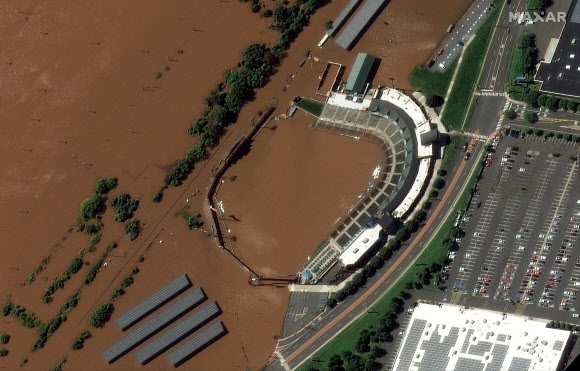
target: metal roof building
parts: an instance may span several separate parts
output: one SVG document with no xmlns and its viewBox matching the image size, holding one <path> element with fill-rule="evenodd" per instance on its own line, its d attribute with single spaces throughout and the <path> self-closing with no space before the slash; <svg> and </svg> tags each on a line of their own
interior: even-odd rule
<svg viewBox="0 0 580 371">
<path fill-rule="evenodd" d="M 325 32 L 329 36 L 333 36 L 336 32 L 342 25 L 345 21 L 352 13 L 354 10 L 362 0 L 350 0 L 347 4 L 335 19 L 332 24 L 332 27 Z"/>
<path fill-rule="evenodd" d="M 183 274 L 141 302 L 119 317 L 116 321 L 117 326 L 122 330 L 125 330 L 179 294 L 191 286 L 191 283 L 187 275 L 188 274 Z"/>
<path fill-rule="evenodd" d="M 354 63 L 351 71 L 347 80 L 345 90 L 353 92 L 361 92 L 367 79 L 369 73 L 373 65 L 375 59 L 372 55 L 365 53 L 359 53 Z"/>
<path fill-rule="evenodd" d="M 145 364 L 147 363 L 197 329 L 209 320 L 220 313 L 220 310 L 215 301 L 209 303 L 189 317 L 181 322 L 177 326 L 163 334 L 154 341 L 150 343 L 145 347 L 136 352 L 137 361 L 141 364 Z"/>
<path fill-rule="evenodd" d="M 214 323 L 203 331 L 181 346 L 167 356 L 168 360 L 175 368 L 187 360 L 197 352 L 202 349 L 217 338 L 225 333 L 226 330 L 221 321 Z"/>
<path fill-rule="evenodd" d="M 125 336 L 116 343 L 111 346 L 102 353 L 104 359 L 109 363 L 113 362 L 147 339 L 191 309 L 206 298 L 201 288 L 197 289 L 189 293 L 177 302 L 154 317 L 130 333 Z"/>
<path fill-rule="evenodd" d="M 343 49 L 350 49 L 353 44 L 360 34 L 386 2 L 386 0 L 367 0 L 361 7 L 361 8 L 354 16 L 343 31 L 336 40 L 336 44 Z"/>
</svg>

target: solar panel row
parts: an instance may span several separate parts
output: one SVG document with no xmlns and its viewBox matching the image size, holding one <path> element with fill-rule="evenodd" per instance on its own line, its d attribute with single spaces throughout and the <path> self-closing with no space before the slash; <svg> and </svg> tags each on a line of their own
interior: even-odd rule
<svg viewBox="0 0 580 371">
<path fill-rule="evenodd" d="M 188 274 L 183 274 L 150 296 L 139 303 L 121 316 L 116 321 L 117 325 L 121 330 L 125 330 L 182 292 L 191 286 L 191 283 L 187 275 Z"/>
<path fill-rule="evenodd" d="M 224 334 L 226 330 L 221 321 L 214 323 L 203 331 L 181 346 L 167 356 L 169 363 L 176 367 L 181 364 L 218 337 Z"/>
<path fill-rule="evenodd" d="M 136 352 L 136 357 L 139 363 L 144 364 L 149 362 L 163 352 L 200 327 L 210 319 L 219 314 L 220 310 L 216 302 L 211 302 L 197 311 L 192 315 L 178 324 L 178 325 L 155 340 L 143 348 Z"/>
<path fill-rule="evenodd" d="M 103 352 L 103 358 L 109 363 L 113 362 L 147 339 L 191 309 L 206 298 L 201 288 L 197 289 L 188 294 L 178 301 L 121 339 Z"/>
<path fill-rule="evenodd" d="M 335 41 L 337 45 L 344 49 L 349 49 L 361 32 L 373 18 L 375 14 L 384 4 L 386 0 L 367 0 L 362 6 L 360 10 L 353 17 L 344 30 Z"/>
</svg>

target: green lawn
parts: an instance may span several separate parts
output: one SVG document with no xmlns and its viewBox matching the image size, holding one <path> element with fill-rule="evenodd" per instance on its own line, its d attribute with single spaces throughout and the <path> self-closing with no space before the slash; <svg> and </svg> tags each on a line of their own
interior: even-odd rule
<svg viewBox="0 0 580 371">
<path fill-rule="evenodd" d="M 322 113 L 324 106 L 325 103 L 323 102 L 318 101 L 306 98 L 302 98 L 297 102 L 292 103 L 298 108 L 303 110 L 317 117 L 319 117 Z"/>
<path fill-rule="evenodd" d="M 449 217 L 428 246 L 415 263 L 394 285 L 391 290 L 384 295 L 375 306 L 368 309 L 368 313 L 362 316 L 347 328 L 339 335 L 327 344 L 314 355 L 318 362 L 310 361 L 306 362 L 297 369 L 299 371 L 306 371 L 311 367 L 326 371 L 328 361 L 333 354 L 340 354 L 345 351 L 350 351 L 364 357 L 365 355 L 356 352 L 355 346 L 360 334 L 364 329 L 375 328 L 379 328 L 380 322 L 380 317 L 377 313 L 385 313 L 390 306 L 392 299 L 399 296 L 399 293 L 405 289 L 406 282 L 412 282 L 416 281 L 416 276 L 433 262 L 439 262 L 447 256 L 448 251 L 441 247 L 443 241 L 453 228 L 456 215 L 452 212 Z M 466 210 L 471 196 L 472 190 L 476 183 L 479 172 L 476 172 L 472 178 L 468 180 L 468 186 L 465 192 L 461 196 L 456 206 L 456 210 Z"/>
<path fill-rule="evenodd" d="M 457 66 L 458 60 L 457 58 L 447 69 L 441 72 L 437 70 L 432 70 L 428 68 L 417 66 L 412 72 L 409 77 L 409 81 L 417 90 L 422 92 L 427 95 L 438 95 L 445 98 L 452 76 Z"/>
<path fill-rule="evenodd" d="M 520 76 L 524 76 L 524 63 L 523 54 L 522 50 L 520 46 L 522 41 L 530 33 L 524 32 L 518 36 L 512 50 L 506 74 L 506 82 L 510 83 L 515 81 L 516 77 Z"/>
<path fill-rule="evenodd" d="M 469 103 L 477 84 L 476 79 L 482 67 L 486 51 L 488 47 L 499 13 L 503 0 L 494 0 L 495 8 L 482 25 L 477 32 L 475 37 L 469 45 L 466 50 L 451 92 L 447 102 L 442 121 L 449 129 L 460 129 L 464 120 Z"/>
</svg>

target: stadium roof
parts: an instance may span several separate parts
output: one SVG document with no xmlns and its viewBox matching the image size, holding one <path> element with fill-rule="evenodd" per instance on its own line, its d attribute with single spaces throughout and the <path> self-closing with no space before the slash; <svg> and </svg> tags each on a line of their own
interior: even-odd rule
<svg viewBox="0 0 580 371">
<path fill-rule="evenodd" d="M 478 309 L 466 309 L 460 306 L 419 304 L 414 310 L 392 370 L 468 370 L 472 371 L 485 370 L 558 370 L 562 355 L 570 336 L 569 331 L 546 328 L 546 323 L 531 318 Z"/>
<path fill-rule="evenodd" d="M 110 364 L 150 337 L 196 306 L 197 304 L 205 299 L 205 295 L 200 287 L 189 293 L 177 302 L 137 328 L 125 336 L 102 353 L 104 359 Z"/>
<path fill-rule="evenodd" d="M 536 75 L 535 79 L 542 82 L 540 90 L 542 92 L 552 93 L 567 96 L 580 97 L 580 0 L 574 0 L 568 13 L 567 21 L 562 32 L 554 55 L 549 63 L 541 62 Z"/>
<path fill-rule="evenodd" d="M 354 63 L 346 83 L 345 90 L 355 92 L 361 92 L 367 79 L 368 75 L 373 64 L 375 59 L 372 55 L 365 53 L 359 53 Z"/>
<path fill-rule="evenodd" d="M 196 335 L 190 340 L 172 352 L 167 356 L 168 360 L 173 366 L 177 367 L 217 338 L 225 333 L 225 328 L 221 322 L 216 322 L 200 333 Z"/>
<path fill-rule="evenodd" d="M 385 4 L 386 0 L 368 0 L 361 6 L 360 10 L 356 13 L 336 40 L 337 45 L 344 49 L 350 49 L 354 42 L 380 9 Z"/>
<path fill-rule="evenodd" d="M 117 325 L 120 329 L 125 330 L 141 319 L 191 286 L 191 283 L 187 275 L 188 274 L 183 274 L 172 281 L 150 296 L 139 303 L 122 315 L 116 320 Z"/>
<path fill-rule="evenodd" d="M 145 364 L 166 350 L 197 329 L 220 312 L 220 310 L 216 302 L 210 302 L 202 308 L 197 311 L 192 315 L 178 324 L 177 326 L 166 332 L 154 341 L 150 343 L 145 347 L 136 352 L 136 358 L 140 364 Z"/>
</svg>

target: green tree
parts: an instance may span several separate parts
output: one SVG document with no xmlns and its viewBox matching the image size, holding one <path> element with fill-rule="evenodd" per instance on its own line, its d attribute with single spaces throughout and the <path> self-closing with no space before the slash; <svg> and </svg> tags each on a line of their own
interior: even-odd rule
<svg viewBox="0 0 580 371">
<path fill-rule="evenodd" d="M 438 177 L 438 178 L 435 179 L 433 183 L 433 187 L 439 190 L 443 188 L 445 186 L 445 182 L 443 178 Z"/>
<path fill-rule="evenodd" d="M 9 335 L 6 333 L 2 333 L 0 336 L 0 343 L 2 344 L 6 344 L 8 343 L 10 339 L 10 335 Z"/>
<path fill-rule="evenodd" d="M 267 49 L 264 44 L 257 44 L 255 43 L 248 46 L 242 51 L 241 60 L 241 64 L 250 70 L 256 69 L 262 66 L 263 62 Z"/>
<path fill-rule="evenodd" d="M 524 100 L 526 103 L 527 104 L 533 107 L 537 107 L 538 105 L 538 100 L 539 94 L 537 91 L 533 90 L 529 90 L 525 95 Z"/>
<path fill-rule="evenodd" d="M 553 96 L 549 96 L 546 100 L 545 105 L 545 107 L 553 111 L 556 111 L 559 103 L 559 99 Z"/>
<path fill-rule="evenodd" d="M 117 178 L 113 177 L 109 177 L 105 178 L 99 178 L 96 183 L 94 190 L 94 193 L 98 194 L 105 195 L 117 186 Z"/>
<path fill-rule="evenodd" d="M 546 106 L 546 102 L 548 98 L 548 95 L 544 94 L 540 94 L 538 97 L 537 102 L 538 105 L 544 107 Z"/>
<path fill-rule="evenodd" d="M 538 115 L 534 112 L 526 111 L 524 114 L 524 119 L 530 123 L 536 123 L 538 120 Z"/>
<path fill-rule="evenodd" d="M 110 202 L 112 207 L 115 209 L 116 213 L 113 217 L 114 221 L 123 222 L 129 219 L 133 216 L 134 211 L 138 208 L 139 201 L 131 199 L 131 196 L 125 193 L 121 193 L 113 198 Z"/>
<path fill-rule="evenodd" d="M 124 230 L 127 237 L 127 238 L 131 241 L 135 240 L 138 236 L 141 230 L 140 224 L 139 220 L 133 219 L 129 220 L 124 223 Z"/>
<path fill-rule="evenodd" d="M 333 25 L 333 21 L 329 20 L 325 22 L 325 29 L 328 30 L 332 29 Z"/>
<path fill-rule="evenodd" d="M 442 106 L 444 102 L 444 98 L 438 95 L 433 95 L 429 94 L 426 98 L 426 104 L 430 107 L 434 108 Z"/>
<path fill-rule="evenodd" d="M 103 212 L 104 201 L 105 197 L 101 194 L 95 193 L 81 202 L 80 207 L 80 215 L 83 221 L 87 221 L 94 218 L 99 214 Z"/>
<path fill-rule="evenodd" d="M 0 348 L 0 357 L 5 357 L 9 353 L 7 349 L 5 348 Z"/>
<path fill-rule="evenodd" d="M 89 324 L 94 327 L 102 327 L 110 318 L 111 314 L 113 310 L 113 305 L 107 302 L 97 307 L 91 316 L 89 320 Z"/>
<path fill-rule="evenodd" d="M 514 110 L 508 109 L 504 111 L 504 117 L 508 119 L 513 119 L 517 118 L 517 114 Z"/>
<path fill-rule="evenodd" d="M 575 112 L 577 109 L 578 104 L 576 102 L 569 100 L 571 101 L 567 101 L 567 106 L 566 108 L 568 111 Z"/>
</svg>

